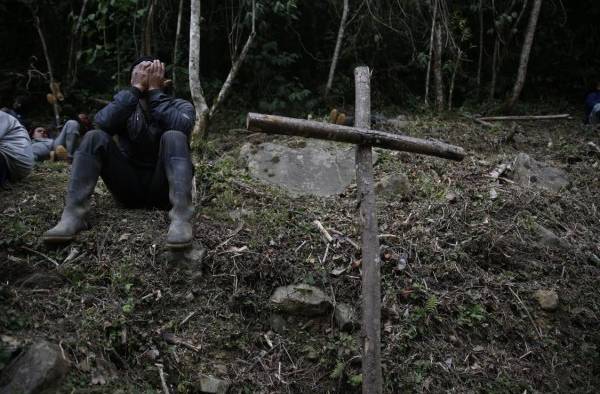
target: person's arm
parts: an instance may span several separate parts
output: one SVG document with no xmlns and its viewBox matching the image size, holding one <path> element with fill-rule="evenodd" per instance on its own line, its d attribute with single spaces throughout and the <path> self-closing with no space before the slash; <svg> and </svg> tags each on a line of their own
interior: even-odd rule
<svg viewBox="0 0 600 394">
<path fill-rule="evenodd" d="M 165 79 L 164 80 L 165 66 L 159 60 L 155 60 L 148 68 L 148 99 L 151 115 L 158 123 L 162 131 L 176 130 L 180 131 L 189 136 L 192 130 L 195 120 L 195 111 L 192 105 L 187 101 L 173 98 L 163 93 L 162 89 Z"/>
<path fill-rule="evenodd" d="M 140 90 L 134 87 L 125 89 L 116 94 L 112 102 L 107 105 L 97 113 L 94 119 L 97 126 L 102 130 L 112 135 L 124 132 L 126 129 L 127 121 L 131 115 L 136 109 L 141 94 Z"/>
<path fill-rule="evenodd" d="M 180 131 L 189 136 L 193 128 L 195 120 L 195 110 L 192 104 L 187 101 L 180 99 L 175 99 L 162 92 L 159 88 L 150 91 L 148 96 L 151 115 L 158 123 L 163 131 L 174 130 Z"/>
<path fill-rule="evenodd" d="M 133 69 L 131 79 L 131 87 L 121 91 L 114 96 L 114 100 L 97 113 L 95 117 L 95 122 L 98 127 L 104 131 L 112 135 L 124 132 L 127 127 L 127 121 L 136 109 L 141 95 L 148 89 L 148 70 L 151 64 L 150 62 L 142 62 Z"/>
</svg>

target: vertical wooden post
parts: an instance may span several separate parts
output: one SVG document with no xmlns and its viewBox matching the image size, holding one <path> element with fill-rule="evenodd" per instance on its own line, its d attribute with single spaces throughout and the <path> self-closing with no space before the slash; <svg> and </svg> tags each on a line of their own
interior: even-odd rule
<svg viewBox="0 0 600 394">
<path fill-rule="evenodd" d="M 372 146 L 358 145 L 356 153 L 356 168 L 357 174 L 358 196 L 360 203 L 360 217 L 362 236 L 362 265 L 363 269 L 362 282 L 362 345 L 363 349 L 362 362 L 362 374 L 363 380 L 362 393 L 367 394 L 377 394 L 382 393 L 382 380 L 380 338 L 381 293 L 380 284 L 380 259 L 375 199 L 372 154 Z M 370 90 L 370 71 L 368 67 L 356 67 L 355 72 L 355 127 L 366 128 L 370 129 L 370 113 L 371 109 Z"/>
</svg>

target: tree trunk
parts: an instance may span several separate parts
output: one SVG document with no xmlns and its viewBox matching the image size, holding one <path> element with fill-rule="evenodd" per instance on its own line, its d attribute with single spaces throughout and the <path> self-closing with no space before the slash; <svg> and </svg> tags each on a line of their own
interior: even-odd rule
<svg viewBox="0 0 600 394">
<path fill-rule="evenodd" d="M 483 0 L 479 0 L 479 50 L 478 65 L 476 81 L 477 91 L 476 89 L 478 99 L 481 93 L 481 82 L 483 59 L 484 32 L 483 4 Z"/>
<path fill-rule="evenodd" d="M 52 103 L 56 126 L 59 127 L 60 125 L 60 115 L 58 106 L 57 102 L 59 99 L 55 93 L 60 91 L 58 90 L 59 83 L 55 82 L 53 70 L 47 47 L 46 41 L 42 30 L 40 25 L 40 21 L 38 16 L 36 12 L 32 9 L 32 13 L 34 14 L 34 24 L 38 33 L 42 46 L 48 70 L 49 80 L 49 86 L 52 93 L 53 97 Z"/>
<path fill-rule="evenodd" d="M 144 31 L 143 49 L 144 55 L 151 55 L 153 50 L 152 40 L 153 36 L 154 20 L 154 16 L 156 5 L 156 0 L 148 0 L 148 9 L 146 17 L 146 21 Z"/>
<path fill-rule="evenodd" d="M 343 10 L 337 37 L 335 48 L 330 67 L 329 74 L 325 90 L 325 97 L 327 97 L 331 89 L 333 82 L 334 76 L 338 61 L 345 30 L 348 14 L 349 4 L 349 0 L 344 0 L 343 6 Z"/>
<path fill-rule="evenodd" d="M 436 24 L 435 33 L 434 38 L 435 36 L 434 54 L 433 71 L 435 83 L 435 89 L 436 108 L 438 112 L 442 112 L 444 109 L 444 98 L 443 81 L 442 58 L 442 53 L 443 49 L 442 40 L 441 23 L 438 21 Z"/>
<path fill-rule="evenodd" d="M 381 296 L 380 257 L 375 199 L 372 157 L 372 147 L 368 145 L 358 145 L 356 152 L 356 164 L 358 195 L 360 203 L 360 213 L 362 248 L 362 265 L 363 269 L 362 282 L 362 373 L 363 381 L 362 390 L 363 394 L 382 394 L 381 346 L 380 342 L 381 320 Z M 369 129 L 371 124 L 370 75 L 369 67 L 356 67 L 355 72 L 355 126 Z"/>
<path fill-rule="evenodd" d="M 497 65 L 498 61 L 499 43 L 499 38 L 496 36 L 495 40 L 493 52 L 491 72 L 492 72 L 490 88 L 489 95 L 489 101 L 493 101 L 495 97 L 496 84 L 497 80 L 497 73 L 498 69 Z"/>
<path fill-rule="evenodd" d="M 173 89 L 174 93 L 177 89 L 176 81 L 177 83 L 177 74 L 178 52 L 178 48 L 181 30 L 182 19 L 183 7 L 183 0 L 179 0 L 178 14 L 176 32 L 174 46 L 173 50 L 172 73 L 171 77 L 172 79 Z"/>
<path fill-rule="evenodd" d="M 430 87 L 431 71 L 431 67 L 433 60 L 434 43 L 437 15 L 437 0 L 433 0 L 432 3 L 433 13 L 431 29 L 430 38 L 429 51 L 427 68 L 425 86 L 424 103 L 427 108 L 429 105 L 429 95 Z"/>
<path fill-rule="evenodd" d="M 83 17 L 87 6 L 88 0 L 84 0 L 77 21 L 74 26 L 72 30 L 70 43 L 69 48 L 66 78 L 68 82 L 68 88 L 72 88 L 75 84 L 77 79 L 77 69 L 78 57 L 76 53 L 78 50 L 79 38 L 78 34 L 80 29 Z"/>
<path fill-rule="evenodd" d="M 453 96 L 455 84 L 456 77 L 462 61 L 462 51 L 459 49 L 457 49 L 457 56 L 454 67 L 450 83 L 448 97 L 448 110 L 452 110 L 453 102 Z"/>
<path fill-rule="evenodd" d="M 510 111 L 518 100 L 523 89 L 526 78 L 529 59 L 538 20 L 542 3 L 542 0 L 535 0 L 531 12 L 526 32 L 522 49 L 518 71 L 512 94 L 506 105 L 506 109 Z"/>
<path fill-rule="evenodd" d="M 209 109 L 205 100 L 200 80 L 200 33 L 201 11 L 201 0 L 191 0 L 190 23 L 189 54 L 189 82 L 191 95 L 196 112 L 196 119 L 193 134 L 193 139 L 199 136 L 205 137 L 208 126 L 208 117 Z"/>
<path fill-rule="evenodd" d="M 255 25 L 256 9 L 255 0 L 252 1 L 252 30 L 240 54 L 233 63 L 229 73 L 222 87 L 209 112 L 209 118 L 212 118 L 219 107 L 224 101 L 228 94 L 240 68 L 247 56 L 248 52 L 251 47 L 256 34 L 255 29 Z"/>
</svg>

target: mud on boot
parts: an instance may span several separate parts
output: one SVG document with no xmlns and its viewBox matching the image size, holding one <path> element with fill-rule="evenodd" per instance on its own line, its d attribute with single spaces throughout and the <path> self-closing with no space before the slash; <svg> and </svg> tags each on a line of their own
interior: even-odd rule
<svg viewBox="0 0 600 394">
<path fill-rule="evenodd" d="M 100 163 L 96 157 L 80 152 L 76 154 L 72 168 L 72 172 L 67 193 L 65 207 L 62 214 L 61 219 L 56 226 L 44 233 L 42 238 L 45 243 L 63 243 L 72 241 L 78 233 L 88 227 L 85 221 L 85 217 L 89 209 L 89 200 L 96 184 L 100 173 Z"/>
<path fill-rule="evenodd" d="M 183 249 L 188 248 L 192 245 L 193 235 L 193 230 L 190 222 L 193 216 L 194 209 L 192 201 L 192 190 L 193 168 L 191 163 L 188 158 L 173 157 L 168 159 L 166 166 L 166 173 L 169 185 L 169 199 L 172 207 L 169 213 L 169 217 L 171 221 L 167 235 L 166 247 L 170 249 Z"/>
</svg>

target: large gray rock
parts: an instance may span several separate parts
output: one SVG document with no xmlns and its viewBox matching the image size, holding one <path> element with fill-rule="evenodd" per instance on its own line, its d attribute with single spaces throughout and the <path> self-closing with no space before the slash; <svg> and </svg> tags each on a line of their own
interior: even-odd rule
<svg viewBox="0 0 600 394">
<path fill-rule="evenodd" d="M 332 303 L 330 298 L 320 289 L 306 284 L 296 284 L 277 288 L 270 299 L 272 305 L 275 310 L 292 314 L 297 314 L 311 316 L 320 315 L 328 311 L 332 308 Z"/>
<path fill-rule="evenodd" d="M 325 197 L 340 194 L 353 182 L 355 175 L 355 148 L 350 145 L 344 145 L 318 140 L 299 141 L 294 147 L 269 142 L 256 145 L 247 143 L 242 147 L 240 155 L 247 162 L 247 166 L 252 177 L 281 187 L 293 195 L 313 195 Z"/>
<path fill-rule="evenodd" d="M 201 393 L 212 394 L 224 394 L 228 391 L 230 384 L 229 382 L 215 377 L 211 375 L 201 375 L 197 383 L 197 388 Z"/>
<path fill-rule="evenodd" d="M 537 161 L 524 153 L 519 153 L 517 156 L 513 165 L 512 176 L 513 180 L 522 186 L 527 187 L 535 187 L 557 193 L 563 188 L 569 185 L 568 175 L 564 170 L 550 166 L 544 163 Z"/>
<path fill-rule="evenodd" d="M 12 394 L 17 393 L 24 394 L 46 392 L 51 392 L 51 388 L 56 387 L 60 381 L 67 373 L 69 369 L 69 362 L 63 357 L 60 349 L 55 345 L 42 340 L 31 345 L 8 366 L 4 369 L 0 375 L 0 394 Z"/>
</svg>

